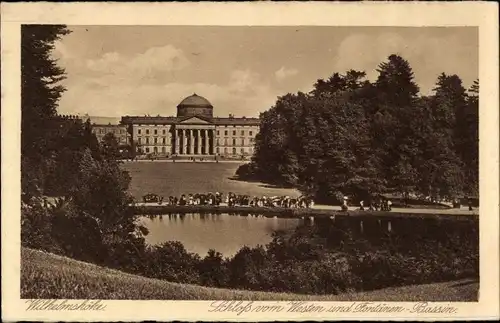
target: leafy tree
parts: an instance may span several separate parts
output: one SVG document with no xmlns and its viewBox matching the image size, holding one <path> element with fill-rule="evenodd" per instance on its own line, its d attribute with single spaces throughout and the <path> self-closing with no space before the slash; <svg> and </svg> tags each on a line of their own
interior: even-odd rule
<svg viewBox="0 0 500 323">
<path fill-rule="evenodd" d="M 114 160 L 120 157 L 120 152 L 119 145 L 118 141 L 113 133 L 107 133 L 103 138 L 101 142 L 101 153 L 104 158 L 108 160 Z"/>
<path fill-rule="evenodd" d="M 84 138 L 83 140 L 85 144 L 84 147 L 89 148 L 92 154 L 92 157 L 97 160 L 101 160 L 102 159 L 101 148 L 98 141 L 96 136 L 95 135 L 92 131 L 92 126 L 90 120 L 88 118 L 84 124 L 84 128 L 83 133 Z"/>
<path fill-rule="evenodd" d="M 153 252 L 150 256 L 152 258 L 147 269 L 148 276 L 177 282 L 188 283 L 199 283 L 199 275 L 197 268 L 200 260 L 198 255 L 188 253 L 180 242 L 176 241 L 170 241 L 154 247 Z"/>
<path fill-rule="evenodd" d="M 225 261 L 222 254 L 210 248 L 206 257 L 201 260 L 199 266 L 199 270 L 201 282 L 204 285 L 218 287 L 224 287 L 228 285 L 229 281 L 229 270 Z"/>
</svg>

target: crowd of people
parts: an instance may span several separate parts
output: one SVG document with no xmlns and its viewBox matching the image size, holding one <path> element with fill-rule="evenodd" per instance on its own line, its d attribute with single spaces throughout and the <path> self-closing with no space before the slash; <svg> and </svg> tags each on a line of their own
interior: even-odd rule
<svg viewBox="0 0 500 323">
<path fill-rule="evenodd" d="M 225 194 L 217 192 L 211 193 L 203 194 L 198 193 L 194 194 L 183 194 L 179 197 L 175 196 L 170 196 L 167 198 L 150 193 L 142 197 L 143 203 L 157 203 L 160 205 L 176 205 L 183 206 L 187 205 L 236 206 L 265 207 L 302 208 L 311 208 L 315 205 L 312 198 L 305 196 L 294 197 L 286 196 L 255 196 L 236 194 L 232 192 Z M 376 196 L 370 199 L 366 202 L 362 200 L 358 202 L 350 201 L 350 197 L 344 196 L 341 211 L 348 211 L 349 207 L 358 206 L 357 210 L 364 211 L 392 211 L 392 202 L 389 198 L 381 196 Z M 469 210 L 473 211 L 471 199 L 469 199 Z"/>
<path fill-rule="evenodd" d="M 218 206 L 222 204 L 230 206 L 272 207 L 299 208 L 312 208 L 315 202 L 310 198 L 302 196 L 296 198 L 288 196 L 265 196 L 257 197 L 259 196 L 241 195 L 230 192 L 225 195 L 216 191 L 216 193 L 198 194 L 183 194 L 179 197 L 174 196 L 170 196 L 165 200 L 164 198 L 154 194 L 148 194 L 143 197 L 143 203 L 149 203 L 154 202 L 159 204 L 168 205 L 207 205 Z"/>
<path fill-rule="evenodd" d="M 391 211 L 392 209 L 392 203 L 389 199 L 377 197 L 370 201 L 369 201 L 368 205 L 366 208 L 365 203 L 363 200 L 359 201 L 359 210 L 364 211 L 364 210 L 375 211 Z M 342 205 L 341 207 L 342 211 L 347 211 L 348 209 L 348 197 L 344 196 Z"/>
</svg>

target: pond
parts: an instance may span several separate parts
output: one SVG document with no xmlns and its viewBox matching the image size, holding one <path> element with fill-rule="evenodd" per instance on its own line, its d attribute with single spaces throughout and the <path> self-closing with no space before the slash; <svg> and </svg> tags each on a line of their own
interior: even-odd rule
<svg viewBox="0 0 500 323">
<path fill-rule="evenodd" d="M 280 230 L 292 230 L 301 224 L 302 220 L 298 219 L 255 216 L 232 215 L 223 213 L 221 214 L 175 214 L 140 218 L 141 223 L 148 228 L 149 233 L 146 237 L 146 242 L 152 245 L 160 244 L 169 241 L 181 241 L 188 252 L 196 253 L 204 257 L 210 249 L 214 249 L 229 258 L 238 252 L 243 246 L 254 247 L 260 244 L 264 246 L 272 240 L 272 232 Z"/>
</svg>

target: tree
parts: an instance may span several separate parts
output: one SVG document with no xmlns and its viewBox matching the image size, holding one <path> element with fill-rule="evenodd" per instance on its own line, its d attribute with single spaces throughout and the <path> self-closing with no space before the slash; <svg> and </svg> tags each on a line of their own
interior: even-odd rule
<svg viewBox="0 0 500 323">
<path fill-rule="evenodd" d="M 101 142 L 101 153 L 104 158 L 108 160 L 115 160 L 120 157 L 120 152 L 119 145 L 118 141 L 113 133 L 107 133 L 103 138 Z"/>
<path fill-rule="evenodd" d="M 64 79 L 64 71 L 50 55 L 54 47 L 54 42 L 70 32 L 64 25 L 23 25 L 21 29 L 21 125 L 22 133 L 21 137 L 22 179 L 22 186 L 23 198 L 28 199 L 32 196 L 41 193 L 44 180 L 44 169 L 50 161 L 44 158 L 49 151 L 48 146 L 54 135 L 54 124 L 53 120 L 56 115 L 56 105 L 64 89 L 59 83 Z"/>
<path fill-rule="evenodd" d="M 419 91 L 419 87 L 414 81 L 414 74 L 410 65 L 407 61 L 400 56 L 392 54 L 388 57 L 388 61 L 380 64 L 377 70 L 379 73 L 376 83 L 376 87 L 380 92 L 382 101 L 389 103 L 394 105 L 393 108 L 397 106 L 406 107 L 413 103 Z"/>
<path fill-rule="evenodd" d="M 127 191 L 130 181 L 130 177 L 127 172 L 122 171 L 114 160 L 109 160 L 97 161 L 93 159 L 90 149 L 86 148 L 80 162 L 77 174 L 77 185 L 73 186 L 68 194 L 79 208 L 87 212 L 99 220 L 103 233 L 118 233 L 128 234 L 134 232 L 137 228 L 132 224 L 135 219 L 128 205 L 131 203 L 131 198 Z"/>
<path fill-rule="evenodd" d="M 297 184 L 298 160 L 297 154 L 300 144 L 297 139 L 294 132 L 300 122 L 303 103 L 307 100 L 307 96 L 301 92 L 296 95 L 288 94 L 282 97 L 278 98 L 276 105 L 269 110 L 260 115 L 261 122 L 259 134 L 256 137 L 255 153 L 252 159 L 260 176 L 268 181 L 282 184 L 293 185 Z"/>
<path fill-rule="evenodd" d="M 138 270 L 145 246 L 143 237 L 144 233 L 135 221 L 136 217 L 129 206 L 132 200 L 127 191 L 130 180 L 128 173 L 120 169 L 118 162 L 114 160 L 117 144 L 115 139 L 109 136 L 104 143 L 104 152 L 108 158 L 103 158 L 100 147 L 88 121 L 83 124 L 81 120 L 57 115 L 57 103 L 64 89 L 59 83 L 64 77 L 64 72 L 50 56 L 55 41 L 69 32 L 64 26 L 44 25 L 23 25 L 22 30 L 22 47 L 21 51 L 22 75 L 22 150 L 22 177 L 23 207 L 22 240 L 24 245 L 59 251 L 66 255 L 95 262 L 102 262 L 130 270 Z M 49 194 L 61 197 L 68 203 L 66 208 L 47 210 L 37 208 L 42 194 Z M 51 225 L 39 226 L 40 221 L 50 222 Z"/>
<path fill-rule="evenodd" d="M 85 147 L 90 149 L 93 158 L 97 160 L 101 160 L 102 158 L 101 152 L 101 148 L 97 139 L 95 135 L 92 131 L 92 126 L 90 120 L 88 118 L 84 124 L 84 128 L 83 133 L 84 138 L 83 140 L 85 144 Z"/>
<path fill-rule="evenodd" d="M 304 194 L 315 195 L 317 199 L 335 201 L 340 192 L 364 196 L 381 190 L 381 182 L 378 173 L 379 165 L 378 156 L 370 153 L 369 127 L 365 112 L 370 106 L 371 84 L 364 80 L 365 72 L 350 70 L 344 74 L 334 73 L 327 81 L 319 80 L 310 94 L 299 93 L 286 95 L 278 99 L 275 106 L 261 115 L 261 128 L 256 141 L 256 151 L 250 166 L 246 166 L 237 173 L 246 174 L 251 171 L 261 174 L 261 179 L 299 187 Z"/>
<path fill-rule="evenodd" d="M 345 73 L 335 73 L 326 80 L 319 79 L 310 93 L 288 94 L 279 98 L 272 108 L 261 114 L 261 130 L 256 140 L 255 153 L 250 164 L 240 168 L 237 173 L 242 177 L 257 179 L 297 187 L 305 194 L 314 195 L 318 202 L 335 202 L 345 194 L 351 195 L 356 199 L 370 199 L 374 194 L 395 190 L 408 198 L 412 192 L 435 197 L 457 197 L 464 188 L 463 183 L 467 181 L 477 188 L 477 177 L 478 82 L 474 83 L 468 96 L 458 75 L 439 75 L 434 96 L 420 96 L 411 66 L 405 59 L 397 55 L 391 55 L 378 68 L 379 75 L 375 83 L 365 80 L 366 72 L 349 70 Z"/>
<path fill-rule="evenodd" d="M 203 285 L 218 287 L 226 287 L 228 283 L 230 273 L 226 263 L 221 253 L 214 250 L 215 249 L 210 249 L 207 255 L 204 259 L 200 261 L 199 266 L 200 280 Z"/>
<path fill-rule="evenodd" d="M 378 154 L 383 167 L 382 175 L 388 181 L 388 186 L 406 195 L 413 190 L 417 175 L 413 161 L 419 153 L 418 148 L 418 132 L 410 126 L 416 115 L 415 107 L 419 90 L 418 86 L 414 81 L 414 74 L 408 62 L 398 55 L 390 55 L 387 62 L 380 63 L 378 70 L 379 75 L 375 85 L 377 92 L 376 102 L 378 109 L 374 115 L 374 121 L 371 125 L 371 132 L 374 139 L 374 146 L 379 147 Z"/>
<path fill-rule="evenodd" d="M 463 131 L 461 155 L 466 168 L 466 184 L 465 191 L 470 195 L 477 195 L 479 192 L 479 114 L 479 80 L 475 80 L 469 90 L 466 105 L 466 110 L 463 116 L 463 122 L 460 124 L 464 127 Z"/>
<path fill-rule="evenodd" d="M 450 76 L 442 73 L 438 78 L 435 90 L 435 94 L 430 101 L 431 107 L 431 132 L 427 138 L 430 141 L 428 146 L 431 152 L 428 157 L 427 164 L 432 165 L 430 173 L 433 174 L 430 183 L 433 194 L 440 197 L 455 198 L 463 192 L 464 178 L 464 166 L 460 156 L 460 152 L 462 144 L 461 123 L 456 117 L 463 115 L 466 104 L 466 92 L 459 77 L 455 75 Z"/>
</svg>

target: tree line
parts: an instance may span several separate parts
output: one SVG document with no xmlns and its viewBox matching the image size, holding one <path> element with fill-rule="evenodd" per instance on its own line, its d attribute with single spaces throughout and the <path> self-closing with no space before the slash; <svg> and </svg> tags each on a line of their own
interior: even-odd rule
<svg viewBox="0 0 500 323">
<path fill-rule="evenodd" d="M 344 74 L 336 73 L 326 80 L 319 79 L 311 92 L 290 94 L 279 97 L 275 105 L 260 115 L 261 123 L 260 131 L 256 138 L 255 152 L 250 164 L 241 166 L 236 173 L 244 179 L 256 179 L 278 184 L 296 187 L 322 201 L 338 202 L 344 193 L 365 200 L 376 193 L 397 192 L 407 196 L 412 193 L 436 199 L 449 199 L 478 194 L 478 102 L 479 80 L 475 81 L 469 89 L 465 89 L 460 77 L 456 75 L 439 74 L 432 95 L 421 95 L 410 64 L 401 56 L 391 55 L 377 67 L 378 77 L 374 82 L 366 81 L 366 72 L 350 70 Z"/>
</svg>

